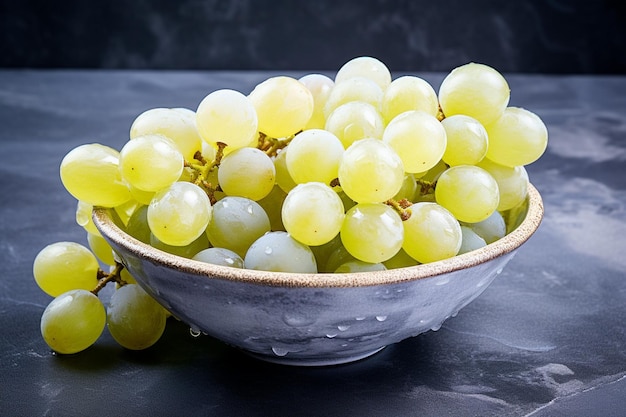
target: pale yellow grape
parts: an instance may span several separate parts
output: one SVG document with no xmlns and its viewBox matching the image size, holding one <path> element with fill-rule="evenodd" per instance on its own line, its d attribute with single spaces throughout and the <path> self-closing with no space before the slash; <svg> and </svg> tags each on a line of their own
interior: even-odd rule
<svg viewBox="0 0 626 417">
<path fill-rule="evenodd" d="M 494 211 L 487 219 L 474 223 L 463 223 L 463 225 L 470 227 L 474 232 L 484 239 L 487 244 L 493 243 L 506 235 L 506 224 L 504 219 L 500 212 Z"/>
<path fill-rule="evenodd" d="M 382 117 L 376 108 L 368 103 L 358 101 L 354 101 L 342 105 L 336 108 L 328 117 L 326 121 L 325 129 L 335 135 L 341 142 L 344 148 L 348 148 L 354 141 L 366 138 L 374 138 L 381 139 L 384 131 L 385 125 Z"/>
<path fill-rule="evenodd" d="M 346 80 L 339 84 L 336 84 L 331 91 L 324 108 L 324 115 L 328 118 L 335 109 L 344 104 L 354 101 L 366 102 L 370 104 L 380 112 L 383 98 L 383 91 L 376 82 L 366 78 L 360 77 L 355 77 Z"/>
<path fill-rule="evenodd" d="M 286 232 L 280 231 L 273 231 L 265 234 L 255 241 L 250 247 L 245 256 L 244 261 L 245 268 L 249 269 L 258 270 L 280 272 L 307 273 L 317 273 L 317 265 L 313 253 L 309 247 L 297 241 Z"/>
<path fill-rule="evenodd" d="M 88 248 L 78 243 L 65 241 L 51 244 L 43 248 L 36 256 L 33 263 L 33 275 L 38 286 L 47 294 L 55 297 L 70 290 L 76 289 L 93 290 L 97 284 L 97 275 L 99 268 L 98 260 Z"/>
<path fill-rule="evenodd" d="M 191 160 L 196 152 L 201 150 L 203 142 L 198 132 L 195 120 L 196 116 L 194 111 L 188 109 L 176 108 L 155 108 L 144 111 L 133 122 L 130 129 L 130 140 L 144 136 L 158 134 L 166 137 L 173 141 L 178 149 L 186 160 Z"/>
<path fill-rule="evenodd" d="M 275 168 L 276 173 L 275 180 L 276 184 L 286 193 L 296 186 L 297 184 L 291 176 L 287 167 L 286 156 L 290 147 L 285 147 L 279 151 L 273 161 Z"/>
<path fill-rule="evenodd" d="M 525 109 L 514 107 L 508 107 L 504 112 L 501 117 L 486 127 L 489 137 L 489 148 L 486 157 L 497 163 L 512 167 L 526 165 L 536 161 L 544 152 L 547 146 L 548 138 L 548 132 L 544 123 L 536 114 Z"/>
<path fill-rule="evenodd" d="M 337 273 L 351 273 L 362 272 L 381 271 L 388 270 L 383 263 L 369 263 L 357 260 L 353 260 L 344 263 L 337 268 L 334 272 Z"/>
<path fill-rule="evenodd" d="M 406 111 L 415 110 L 420 110 L 436 117 L 439 109 L 439 104 L 437 94 L 431 85 L 423 79 L 415 76 L 403 76 L 397 78 L 385 89 L 382 104 L 382 114 L 385 122 L 388 123 L 396 116 Z"/>
<path fill-rule="evenodd" d="M 83 227 L 87 232 L 95 234 L 99 234 L 100 233 L 97 228 L 93 222 L 92 217 L 93 205 L 78 200 L 76 210 L 76 220 L 77 224 Z"/>
<path fill-rule="evenodd" d="M 107 311 L 107 327 L 113 338 L 122 346 L 131 350 L 143 350 L 155 344 L 161 337 L 165 329 L 167 315 L 163 307 L 159 304 L 137 284 L 127 284 L 115 290 L 111 297 Z"/>
<path fill-rule="evenodd" d="M 478 222 L 487 218 L 497 209 L 499 202 L 499 192 L 496 180 L 485 170 L 476 166 L 468 165 L 460 165 L 449 168 L 438 177 L 435 193 L 436 202 L 452 213 L 456 219 L 463 222 L 472 223 Z"/>
<path fill-rule="evenodd" d="M 153 247 L 162 251 L 178 256 L 190 259 L 196 254 L 201 251 L 208 248 L 210 245 L 208 237 L 204 233 L 189 244 L 183 246 L 175 245 L 169 245 L 161 241 L 151 233 L 148 243 Z"/>
<path fill-rule="evenodd" d="M 60 174 L 62 182 L 67 191 L 78 200 L 94 206 L 115 207 L 129 200 L 131 195 L 126 183 L 122 178 L 119 166 L 119 152 L 111 147 L 93 143 L 81 145 L 71 150 L 63 159 L 60 166 Z"/>
<path fill-rule="evenodd" d="M 479 249 L 487 245 L 484 239 L 474 232 L 470 227 L 462 225 L 461 227 L 462 235 L 462 243 L 458 255 L 465 253 L 475 250 Z"/>
<path fill-rule="evenodd" d="M 95 257 L 105 264 L 110 265 L 115 265 L 115 261 L 112 248 L 106 240 L 99 234 L 87 233 L 87 238 L 88 244 Z"/>
<path fill-rule="evenodd" d="M 326 118 L 324 114 L 324 107 L 331 91 L 334 85 L 334 81 L 323 74 L 314 73 L 312 74 L 308 74 L 300 78 L 299 81 L 308 88 L 312 95 L 314 100 L 314 108 L 312 116 L 304 128 L 304 130 L 309 129 L 324 129 Z"/>
<path fill-rule="evenodd" d="M 297 186 L 289 192 L 282 206 L 282 218 L 285 229 L 293 238 L 306 245 L 317 246 L 330 242 L 339 232 L 344 218 L 344 207 L 342 201 L 335 191 L 326 184 L 319 182 L 307 182 Z"/>
<path fill-rule="evenodd" d="M 365 56 L 361 56 L 352 59 L 345 63 L 338 71 L 335 77 L 335 83 L 337 84 L 345 81 L 351 78 L 358 77 L 363 77 L 374 81 L 383 91 L 391 84 L 391 74 L 387 66 L 381 61 L 373 57 Z"/>
<path fill-rule="evenodd" d="M 443 113 L 447 116 L 458 114 L 464 114 L 475 118 L 485 126 L 496 120 L 501 116 L 508 104 L 510 96 L 510 89 L 506 80 L 498 71 L 487 65 L 475 63 L 468 63 L 452 70 L 445 78 L 440 86 L 438 96 Z"/>
<path fill-rule="evenodd" d="M 207 195 L 201 188 L 194 184 L 185 182 L 176 182 L 169 187 L 157 193 L 148 207 L 147 219 L 151 232 L 163 243 L 174 246 L 186 246 L 203 234 L 209 222 L 212 212 L 211 204 Z"/>
<path fill-rule="evenodd" d="M 286 155 L 286 166 L 291 178 L 298 184 L 313 181 L 319 182 L 329 185 L 331 181 L 337 178 L 338 174 L 339 165 L 344 152 L 344 148 L 341 142 L 335 135 L 328 131 L 320 129 L 310 129 L 302 132 L 296 135 L 289 145 Z"/>
<path fill-rule="evenodd" d="M 339 167 L 338 176 L 342 189 L 351 200 L 360 203 L 374 203 L 387 201 L 397 194 L 403 183 L 405 172 L 401 159 L 393 149 L 381 140 L 371 138 L 367 138 L 354 142 L 344 153 Z"/>
<path fill-rule="evenodd" d="M 498 184 L 500 199 L 497 210 L 501 211 L 505 211 L 517 206 L 525 200 L 528 193 L 528 186 L 529 178 L 526 170 L 524 166 L 510 167 L 498 164 L 486 158 L 476 165 L 484 169 L 492 175 Z"/>
<path fill-rule="evenodd" d="M 290 137 L 306 127 L 313 114 L 315 104 L 313 95 L 305 85 L 296 79 L 285 76 L 276 76 L 263 81 L 255 87 L 249 96 L 258 116 L 258 130 L 267 135 L 274 138 Z"/>
<path fill-rule="evenodd" d="M 382 140 L 393 148 L 401 159 L 406 172 L 411 173 L 425 172 L 435 166 L 441 159 L 446 149 L 447 139 L 446 132 L 442 125 L 437 118 L 423 111 L 416 110 L 402 113 L 392 120 L 385 129 Z"/>
<path fill-rule="evenodd" d="M 462 234 L 460 226 L 456 218 L 447 210 L 437 203 L 420 202 L 409 207 L 411 215 L 407 220 L 403 221 L 404 231 L 404 241 L 402 247 L 407 254 L 421 263 L 427 263 L 449 258 L 457 255 L 462 243 Z"/>
<path fill-rule="evenodd" d="M 404 236 L 403 223 L 398 213 L 388 205 L 380 203 L 366 203 L 356 205 L 347 211 L 340 231 L 342 244 L 350 254 L 359 260 L 370 263 L 381 263 L 391 258 L 401 249 Z"/>
<path fill-rule="evenodd" d="M 151 232 L 148 224 L 147 217 L 148 205 L 136 207 L 137 208 L 130 217 L 125 230 L 128 234 L 144 243 L 150 243 Z"/>
<path fill-rule="evenodd" d="M 415 178 L 413 174 L 405 174 L 401 187 L 397 194 L 393 198 L 394 200 L 399 201 L 405 199 L 409 201 L 414 201 L 414 198 L 418 190 L 418 186 Z"/>
<path fill-rule="evenodd" d="M 446 132 L 447 144 L 445 151 L 442 157 L 443 161 L 451 166 L 460 165 L 474 165 L 480 162 L 486 156 L 489 143 L 489 139 L 486 130 L 482 124 L 472 117 L 464 115 L 455 115 L 444 118 L 441 123 Z"/>
<path fill-rule="evenodd" d="M 220 142 L 225 144 L 233 150 L 247 145 L 256 137 L 258 126 L 258 117 L 255 109 L 248 97 L 235 90 L 221 89 L 208 94 L 200 103 L 196 112 L 196 125 L 201 138 L 208 143 L 215 145 Z"/>
<path fill-rule="evenodd" d="M 97 296 L 88 291 L 81 289 L 76 289 L 60 294 L 46 307 L 41 318 L 40 328 L 43 338 L 50 348 L 60 354 L 73 354 L 84 350 L 93 345 L 103 332 L 106 321 L 106 314 L 104 306 Z"/>
<path fill-rule="evenodd" d="M 178 180 L 183 170 L 184 162 L 183 156 L 174 143 L 163 135 L 148 135 L 135 138 L 127 142 L 120 151 L 120 167 L 123 178 L 132 186 L 144 191 L 155 192 L 167 187 Z"/>
<path fill-rule="evenodd" d="M 118 218 L 116 220 L 120 220 L 122 225 L 126 225 L 132 213 L 136 210 L 138 206 L 145 205 L 139 202 L 133 198 L 126 202 L 113 208 Z M 97 233 L 98 235 L 101 233 Z"/>
<path fill-rule="evenodd" d="M 137 202 L 143 205 L 147 205 L 150 203 L 156 192 L 154 191 L 147 191 L 141 190 L 129 184 L 129 188 L 133 199 Z M 181 173 L 181 177 L 185 176 Z M 181 180 L 181 178 L 178 179 Z"/>
<path fill-rule="evenodd" d="M 218 181 L 222 189 L 226 195 L 246 197 L 256 201 L 261 199 L 270 193 L 275 184 L 276 172 L 273 162 L 269 156 L 257 148 L 244 147 L 236 150 L 225 156 L 222 160 L 217 173 Z"/>
<path fill-rule="evenodd" d="M 212 264 L 237 268 L 244 268 L 244 263 L 242 257 L 233 251 L 223 248 L 212 247 L 203 250 L 194 255 L 193 260 Z"/>
</svg>

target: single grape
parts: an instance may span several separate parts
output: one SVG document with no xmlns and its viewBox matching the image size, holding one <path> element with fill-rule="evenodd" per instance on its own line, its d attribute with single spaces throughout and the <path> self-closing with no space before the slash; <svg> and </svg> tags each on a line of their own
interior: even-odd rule
<svg viewBox="0 0 626 417">
<path fill-rule="evenodd" d="M 387 269 L 393 269 L 409 267 L 414 266 L 419 264 L 419 262 L 407 254 L 405 250 L 401 249 L 398 253 L 388 260 L 383 263 Z"/>
<path fill-rule="evenodd" d="M 384 142 L 390 145 L 401 158 L 405 171 L 411 173 L 425 172 L 435 166 L 441 159 L 446 149 L 447 139 L 445 130 L 436 117 L 422 111 L 407 111 L 394 118 L 386 127 L 382 138 Z"/>
<path fill-rule="evenodd" d="M 343 146 L 339 139 L 333 134 L 325 130 L 317 129 L 310 129 L 302 132 L 296 135 L 288 146 L 288 150 L 286 154 L 286 165 L 291 178 L 298 184 L 314 181 L 323 183 L 329 185 L 331 181 L 337 178 L 339 166 L 344 150 Z"/>
<path fill-rule="evenodd" d="M 244 268 L 244 262 L 240 255 L 228 249 L 212 247 L 203 250 L 194 255 L 192 259 L 203 262 L 212 264 L 237 268 Z"/>
<path fill-rule="evenodd" d="M 250 247 L 245 256 L 244 261 L 245 268 L 249 269 L 266 271 L 304 273 L 317 273 L 317 267 L 315 258 L 310 248 L 296 240 L 287 233 L 280 231 L 274 231 L 265 234 L 255 241 Z"/>
<path fill-rule="evenodd" d="M 544 152 L 547 146 L 548 138 L 547 128 L 539 116 L 525 109 L 514 107 L 508 107 L 499 119 L 486 126 L 489 137 L 489 146 L 486 157 L 502 165 L 513 167 L 527 165 L 537 160 Z"/>
<path fill-rule="evenodd" d="M 143 205 L 149 205 L 156 192 L 152 191 L 147 191 L 141 190 L 129 184 L 129 188 L 133 199 L 137 202 Z M 181 177 L 183 176 L 181 173 Z M 178 179 L 181 180 L 181 178 Z"/>
<path fill-rule="evenodd" d="M 394 118 L 405 111 L 420 110 L 436 117 L 439 109 L 439 104 L 437 94 L 431 85 L 423 79 L 415 76 L 403 76 L 397 78 L 385 89 L 382 104 L 382 114 L 385 122 L 388 123 Z"/>
<path fill-rule="evenodd" d="M 231 250 L 243 257 L 251 244 L 264 234 L 270 231 L 270 221 L 264 209 L 256 202 L 248 198 L 232 196 L 228 196 L 214 204 L 212 218 L 206 230 L 206 234 L 211 242 L 212 246 Z"/>
<path fill-rule="evenodd" d="M 258 130 L 271 137 L 276 138 L 288 137 L 304 129 L 311 118 L 314 110 L 314 96 L 304 84 L 293 78 L 285 76 L 276 76 L 268 79 L 257 85 L 250 94 L 249 98 L 257 112 L 258 118 Z"/>
<path fill-rule="evenodd" d="M 313 246 L 318 246 L 329 242 L 338 234 L 341 228 L 344 216 L 344 207 L 342 201 L 335 191 L 327 185 L 319 182 L 308 182 L 299 185 L 289 192 L 282 206 L 282 219 L 286 230 L 293 238 L 306 245 Z"/>
<path fill-rule="evenodd" d="M 438 96 L 443 113 L 447 116 L 462 114 L 475 118 L 485 126 L 496 120 L 501 116 L 508 104 L 510 96 L 510 91 L 507 81 L 497 70 L 484 64 L 468 63 L 452 70 L 445 78 L 440 87 Z"/>
<path fill-rule="evenodd" d="M 338 245 L 334 245 L 327 255 L 325 264 L 323 266 L 318 266 L 319 272 L 333 273 L 343 264 L 353 261 L 359 260 L 355 257 L 346 249 L 341 240 L 341 236 L 338 237 L 339 243 Z M 311 248 L 315 250 L 315 247 Z"/>
<path fill-rule="evenodd" d="M 171 140 L 186 160 L 191 160 L 196 152 L 201 150 L 203 142 L 198 132 L 196 125 L 196 115 L 193 110 L 180 108 L 155 108 L 144 111 L 133 122 L 130 129 L 130 140 L 147 135 L 163 135 Z"/>
<path fill-rule="evenodd" d="M 421 263 L 427 263 L 449 258 L 457 255 L 462 242 L 462 234 L 459 223 L 449 211 L 436 203 L 420 202 L 409 207 L 411 216 L 403 222 L 404 230 L 404 241 L 402 247 L 407 254 Z"/>
<path fill-rule="evenodd" d="M 339 167 L 338 176 L 343 191 L 353 200 L 359 203 L 371 203 L 384 202 L 396 195 L 401 188 L 405 172 L 401 158 L 390 146 L 379 139 L 367 138 L 354 142 L 344 153 Z"/>
<path fill-rule="evenodd" d="M 106 313 L 103 305 L 96 295 L 83 289 L 77 289 L 65 292 L 59 295 L 47 306 L 42 315 L 40 329 L 44 340 L 53 351 L 63 354 L 73 354 L 84 350 L 93 345 L 103 332 L 106 322 Z"/>
<path fill-rule="evenodd" d="M 414 174 L 405 174 L 401 187 L 397 194 L 392 198 L 396 201 L 404 200 L 413 201 L 418 190 L 418 186 Z"/>
<path fill-rule="evenodd" d="M 273 162 L 270 157 L 260 150 L 256 148 L 245 147 L 236 150 L 225 156 L 222 160 L 218 170 L 218 181 L 222 189 L 226 195 L 245 197 L 257 201 L 268 195 L 271 191 L 275 184 L 276 172 Z"/>
<path fill-rule="evenodd" d="M 356 205 L 347 211 L 341 229 L 341 240 L 346 250 L 353 256 L 362 261 L 370 263 L 378 263 L 386 261 L 395 255 L 401 249 L 404 236 L 403 223 L 398 213 L 388 205 L 380 203 L 366 203 Z"/>
<path fill-rule="evenodd" d="M 380 263 L 369 263 L 357 260 L 353 260 L 344 263 L 337 268 L 334 272 L 337 273 L 350 273 L 363 272 L 382 271 L 387 270 L 384 264 Z"/>
<path fill-rule="evenodd" d="M 200 103 L 196 112 L 196 123 L 198 131 L 202 139 L 210 144 L 225 143 L 230 149 L 236 149 L 247 145 L 256 137 L 258 126 L 258 117 L 255 109 L 248 97 L 237 91 L 228 89 L 221 89 L 208 94 Z"/>
<path fill-rule="evenodd" d="M 136 208 L 136 209 L 130 217 L 125 229 L 126 233 L 144 243 L 150 244 L 151 231 L 150 230 L 147 218 L 148 206 L 144 205 Z"/>
<path fill-rule="evenodd" d="M 197 185 L 185 182 L 176 182 L 166 189 L 159 191 L 153 199 L 148 208 L 147 219 L 151 232 L 163 243 L 174 246 L 186 246 L 203 234 L 211 218 L 212 208 L 207 194 Z"/>
<path fill-rule="evenodd" d="M 97 275 L 99 268 L 98 260 L 92 252 L 81 244 L 73 242 L 56 242 L 45 247 L 38 253 L 33 262 L 33 275 L 38 286 L 46 293 L 54 297 L 58 296 L 70 290 L 77 289 L 92 290 L 98 283 Z"/>
<path fill-rule="evenodd" d="M 442 158 L 449 166 L 462 165 L 476 165 L 485 157 L 489 144 L 489 139 L 486 130 L 483 125 L 474 118 L 460 114 L 447 117 L 440 123 L 446 131 L 447 145 Z"/>
<path fill-rule="evenodd" d="M 107 311 L 107 327 L 112 337 L 123 347 L 133 350 L 143 350 L 155 344 L 163 334 L 166 324 L 166 313 L 162 306 L 158 303 L 137 284 L 128 284 L 120 287 L 112 294 Z"/>
<path fill-rule="evenodd" d="M 374 138 L 381 139 L 383 135 L 385 124 L 382 117 L 376 108 L 368 103 L 357 101 L 352 101 L 338 107 L 329 115 L 324 128 L 335 135 L 341 142 L 344 148 L 348 148 L 354 141 L 366 138 Z"/>
<path fill-rule="evenodd" d="M 87 233 L 87 238 L 88 244 L 95 257 L 105 264 L 110 265 L 115 265 L 115 261 L 112 248 L 106 240 L 99 234 Z"/>
<path fill-rule="evenodd" d="M 375 58 L 367 56 L 361 56 L 352 59 L 345 63 L 338 71 L 335 78 L 335 83 L 337 84 L 355 77 L 363 77 L 371 80 L 377 84 L 383 91 L 391 84 L 391 73 L 385 64 L 381 61 Z"/>
<path fill-rule="evenodd" d="M 500 239 L 506 235 L 506 224 L 504 219 L 500 212 L 495 211 L 487 218 L 479 222 L 471 223 L 463 223 L 463 225 L 468 226 L 488 244 L 492 243 Z"/>
<path fill-rule="evenodd" d="M 328 118 L 332 112 L 340 106 L 349 102 L 356 101 L 368 103 L 374 107 L 378 111 L 380 111 L 383 97 L 383 91 L 377 83 L 367 78 L 361 77 L 354 77 L 343 81 L 339 84 L 336 83 L 329 95 L 324 108 L 324 115 Z"/>
<path fill-rule="evenodd" d="M 510 167 L 498 164 L 486 158 L 476 165 L 481 167 L 491 174 L 498 184 L 500 198 L 497 211 L 506 211 L 521 204 L 525 200 L 528 193 L 528 185 L 529 179 L 528 174 L 524 166 Z"/>
<path fill-rule="evenodd" d="M 479 249 L 487 245 L 484 239 L 474 232 L 470 227 L 461 225 L 462 237 L 462 242 L 458 254 L 463 254 L 475 250 Z"/>
<path fill-rule="evenodd" d="M 452 213 L 457 220 L 464 222 L 473 223 L 481 221 L 487 218 L 497 209 L 499 202 L 499 192 L 497 182 L 488 172 L 476 166 L 468 165 L 460 165 L 449 168 L 438 177 L 435 193 L 436 201 Z"/>
<path fill-rule="evenodd" d="M 329 95 L 334 85 L 334 81 L 325 75 L 315 73 L 311 74 L 308 74 L 300 78 L 299 81 L 308 88 L 312 95 L 314 100 L 314 109 L 311 118 L 303 130 L 312 129 L 323 129 L 325 125 L 326 121 L 324 113 L 324 108 Z"/>
<path fill-rule="evenodd" d="M 201 235 L 189 244 L 182 246 L 169 245 L 161 241 L 151 233 L 150 237 L 149 244 L 155 248 L 174 255 L 190 259 L 197 253 L 209 247 L 210 245 L 208 238 L 203 232 Z"/>
<path fill-rule="evenodd" d="M 138 137 L 127 142 L 120 152 L 120 170 L 125 181 L 132 186 L 140 190 L 151 192 L 155 192 L 165 188 L 177 181 L 182 172 L 184 164 L 183 156 L 174 142 L 162 135 L 149 135 Z"/>
<path fill-rule="evenodd" d="M 131 195 L 127 185 L 122 178 L 119 166 L 119 152 L 112 148 L 95 143 L 81 145 L 71 150 L 63 159 L 60 166 L 60 174 L 62 182 L 67 191 L 78 200 L 93 206 L 115 207 L 129 200 Z"/>
<path fill-rule="evenodd" d="M 275 179 L 276 185 L 280 187 L 286 194 L 293 188 L 297 185 L 297 184 L 291 176 L 287 167 L 286 155 L 287 155 L 289 148 L 288 146 L 279 151 L 273 161 L 276 173 Z"/>
</svg>

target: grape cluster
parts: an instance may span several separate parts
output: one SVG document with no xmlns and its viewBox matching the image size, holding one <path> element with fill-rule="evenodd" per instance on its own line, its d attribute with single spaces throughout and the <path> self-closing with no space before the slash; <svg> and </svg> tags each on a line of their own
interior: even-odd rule
<svg viewBox="0 0 626 417">
<path fill-rule="evenodd" d="M 43 314 L 41 328 L 45 341 L 57 352 L 70 353 L 85 349 L 98 338 L 106 324 L 115 339 L 132 350 L 152 345 L 164 330 L 166 314 L 115 261 L 111 248 L 91 222 L 90 212 L 96 206 L 110 208 L 128 234 L 159 249 L 194 260 L 238 268 L 301 273 L 343 273 L 391 269 L 437 261 L 477 249 L 503 237 L 507 232 L 506 213 L 523 204 L 527 194 L 528 176 L 524 166 L 536 161 L 547 148 L 548 133 L 539 116 L 525 109 L 509 106 L 510 89 L 503 75 L 487 65 L 471 63 L 455 68 L 445 77 L 437 93 L 427 81 L 414 75 L 393 78 L 386 65 L 373 57 L 358 57 L 344 64 L 333 79 L 316 72 L 297 79 L 286 76 L 271 77 L 258 84 L 248 95 L 229 89 L 214 90 L 201 100 L 196 110 L 180 108 L 153 108 L 139 115 L 132 124 L 128 142 L 118 151 L 102 144 L 85 144 L 71 150 L 60 163 L 60 177 L 67 191 L 78 200 L 76 219 L 87 231 L 91 250 L 65 241 L 45 247 L 35 260 L 34 275 L 41 288 L 55 298 Z M 119 283 L 106 310 L 97 297 L 98 278 Z M 115 270 L 110 275 L 100 272 L 98 259 Z"/>
</svg>

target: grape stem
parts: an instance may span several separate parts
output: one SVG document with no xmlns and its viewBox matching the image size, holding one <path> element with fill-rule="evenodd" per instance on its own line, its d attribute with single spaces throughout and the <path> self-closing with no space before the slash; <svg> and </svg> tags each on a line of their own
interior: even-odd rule
<svg viewBox="0 0 626 417">
<path fill-rule="evenodd" d="M 284 139 L 279 139 L 268 136 L 262 132 L 259 132 L 258 143 L 257 147 L 269 156 L 276 156 L 278 151 L 286 147 L 297 134 Z"/>
<path fill-rule="evenodd" d="M 436 187 L 436 181 L 430 181 L 419 179 L 415 181 L 420 188 L 420 191 L 421 195 L 425 195 L 434 192 L 434 191 Z"/>
<path fill-rule="evenodd" d="M 90 292 L 98 296 L 98 292 L 106 286 L 110 282 L 115 282 L 121 286 L 128 284 L 121 277 L 121 272 L 124 267 L 122 264 L 116 262 L 115 268 L 111 272 L 107 274 L 103 270 L 99 269 L 97 273 L 98 283 L 95 288 Z"/>
<path fill-rule="evenodd" d="M 394 209 L 401 217 L 402 221 L 406 221 L 410 218 L 412 213 L 409 207 L 413 204 L 408 200 L 404 199 L 397 201 L 393 199 L 389 199 L 384 203 L 388 205 Z"/>
</svg>

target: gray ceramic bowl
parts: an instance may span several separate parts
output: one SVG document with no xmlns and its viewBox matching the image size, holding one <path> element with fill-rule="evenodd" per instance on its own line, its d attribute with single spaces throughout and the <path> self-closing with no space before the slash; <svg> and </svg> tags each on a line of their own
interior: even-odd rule
<svg viewBox="0 0 626 417">
<path fill-rule="evenodd" d="M 502 270 L 522 244 L 536 231 L 543 217 L 543 202 L 536 189 L 529 184 L 529 194 L 524 208 L 509 215 L 508 224 L 516 228 L 503 238 L 481 249 L 445 260 L 417 266 L 386 271 L 346 274 L 301 274 L 277 273 L 216 266 L 171 255 L 146 245 L 123 232 L 112 220 L 107 209 L 94 209 L 94 222 L 127 268 L 147 291 L 175 316 L 194 329 L 212 336 L 267 361 L 296 365 L 327 365 L 345 363 L 367 357 L 389 345 L 430 330 L 438 330 L 443 322 L 480 295 Z"/>
</svg>

